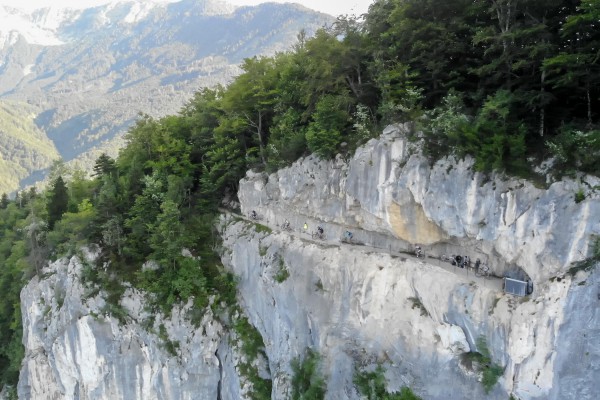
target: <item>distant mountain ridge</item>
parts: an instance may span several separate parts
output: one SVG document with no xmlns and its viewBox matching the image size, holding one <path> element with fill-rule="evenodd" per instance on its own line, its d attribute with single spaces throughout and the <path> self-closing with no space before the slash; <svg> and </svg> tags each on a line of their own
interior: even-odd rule
<svg viewBox="0 0 600 400">
<path fill-rule="evenodd" d="M 71 33 L 80 34 L 85 26 L 89 32 L 116 24 L 133 24 L 143 19 L 153 13 L 172 10 L 177 7 L 182 8 L 184 13 L 188 13 L 193 10 L 207 16 L 230 15 L 238 8 L 223 1 L 213 0 L 184 0 L 178 3 L 155 3 L 142 0 L 124 0 L 100 6 L 82 9 L 58 6 L 48 6 L 29 12 L 12 7 L 0 5 L 0 18 L 2 22 L 0 29 L 0 47 L 7 45 L 6 41 L 7 33 L 17 33 L 25 37 L 29 44 L 50 45 L 59 45 L 70 40 L 77 40 L 78 36 L 72 36 Z"/>
<path fill-rule="evenodd" d="M 218 0 L 186 0 L 175 3 L 161 4 L 132 0 L 79 10 L 50 7 L 28 13 L 0 5 L 0 95 L 0 99 L 26 103 L 36 110 L 35 124 L 46 134 L 65 161 L 77 159 L 88 166 L 103 150 L 115 155 L 122 142 L 122 135 L 135 121 L 139 112 L 158 117 L 176 112 L 202 87 L 226 83 L 240 72 L 238 65 L 245 58 L 257 55 L 268 55 L 287 50 L 296 42 L 297 34 L 303 29 L 310 35 L 317 29 L 332 22 L 333 17 L 292 4 L 267 3 L 254 7 L 235 7 Z"/>
</svg>

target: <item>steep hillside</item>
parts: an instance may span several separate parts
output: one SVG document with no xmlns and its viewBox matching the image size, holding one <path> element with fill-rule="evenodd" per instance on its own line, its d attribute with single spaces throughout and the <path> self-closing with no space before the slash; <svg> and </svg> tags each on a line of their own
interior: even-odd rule
<svg viewBox="0 0 600 400">
<path fill-rule="evenodd" d="M 31 104 L 37 108 L 36 125 L 53 141 L 61 156 L 67 161 L 79 157 L 89 163 L 103 150 L 115 155 L 122 144 L 121 137 L 141 113 L 157 117 L 177 112 L 199 88 L 228 82 L 240 72 L 238 65 L 244 58 L 259 55 L 268 55 L 290 49 L 302 28 L 310 34 L 333 18 L 295 5 L 265 4 L 255 7 L 235 8 L 220 1 L 186 1 L 164 5 L 138 1 L 125 1 L 83 10 L 43 9 L 29 14 L 12 9 L 0 7 L 0 16 L 9 23 L 0 26 L 0 98 L 15 100 Z M 81 155 L 92 151 L 92 156 Z"/>
<path fill-rule="evenodd" d="M 471 171 L 473 160 L 445 159 L 431 166 L 405 137 L 403 127 L 390 127 L 381 138 L 369 142 L 347 160 L 323 161 L 309 156 L 270 176 L 250 172 L 240 185 L 241 212 L 258 211 L 257 221 L 232 212 L 224 212 L 217 227 L 223 238 L 222 261 L 236 275 L 239 309 L 229 314 L 213 302 L 204 312 L 194 308 L 191 301 L 174 307 L 170 317 L 145 311 L 143 293 L 125 286 L 116 306 L 108 301 L 113 288 L 90 283 L 94 253 L 51 264 L 21 292 L 25 353 L 18 394 L 23 399 L 64 398 L 107 399 L 116 397 L 181 399 L 200 398 L 253 399 L 259 387 L 273 388 L 260 398 L 287 399 L 294 393 L 295 363 L 310 349 L 319 356 L 317 374 L 325 380 L 326 399 L 361 399 L 355 373 L 385 367 L 385 388 L 393 393 L 408 385 L 425 400 L 517 399 L 524 400 L 595 399 L 600 352 L 593 339 L 600 328 L 597 298 L 600 282 L 598 245 L 600 205 L 597 193 L 576 204 L 571 195 L 579 183 L 568 179 L 541 190 L 526 182 L 494 176 L 484 181 L 484 175 Z M 502 276 L 530 276 L 534 293 L 521 298 L 503 291 Z M 443 253 L 478 257 L 490 268 L 491 276 L 481 276 L 473 265 L 460 269 L 442 258 Z M 571 269 L 588 256 L 594 268 Z M 425 257 L 414 257 L 413 244 L 421 243 Z M 324 227 L 324 238 L 311 236 L 317 225 Z M 265 357 L 251 357 L 245 352 L 249 347 Z M 351 240 L 343 239 L 345 230 L 354 232 Z M 290 229 L 281 227 L 287 219 Z"/>
<path fill-rule="evenodd" d="M 547 189 L 535 188 L 530 182 L 472 172 L 473 160 L 444 159 L 431 166 L 405 137 L 406 127 L 389 127 L 381 138 L 361 147 L 351 159 L 325 162 L 309 157 L 269 176 L 251 173 L 240 183 L 241 212 L 257 211 L 261 223 L 277 229 L 270 235 L 246 235 L 239 225 L 229 224 L 224 237 L 232 253 L 224 259 L 240 279 L 241 300 L 249 317 L 264 336 L 273 375 L 287 370 L 288 361 L 309 346 L 322 354 L 331 398 L 340 398 L 353 391 L 353 369 L 379 362 L 387 364 L 392 387 L 408 383 L 426 399 L 506 399 L 512 394 L 518 399 L 595 399 L 600 353 L 591 340 L 600 331 L 600 314 L 598 310 L 600 243 L 600 201 L 597 193 L 578 204 L 573 198 L 581 183 L 570 180 L 556 182 Z M 492 362 L 499 366 L 499 383 L 486 396 L 478 381 L 487 375 L 466 361 L 486 343 Z M 533 293 L 522 298 L 503 292 L 501 276 L 533 281 Z M 443 259 L 453 253 L 478 259 L 490 269 L 491 277 L 480 278 L 475 267 L 460 268 Z M 308 240 L 318 224 L 324 228 L 326 240 Z M 286 268 L 290 277 L 281 283 L 275 277 L 279 268 Z M 420 244 L 426 257 L 421 259 L 413 257 L 415 244 Z M 345 230 L 354 232 L 353 242 L 341 243 Z M 278 228 L 287 219 L 293 232 L 291 236 Z M 598 186 L 598 178 L 588 176 L 583 182 Z M 286 387 L 285 382 L 274 381 L 274 388 Z M 589 257 L 590 265 L 583 269 L 581 262 Z"/>
<path fill-rule="evenodd" d="M 53 160 L 60 157 L 52 141 L 47 138 L 44 132 L 39 129 L 35 122 L 35 109 L 29 105 L 7 101 L 0 101 L 0 193 L 8 193 L 16 189 L 20 181 L 35 172 L 49 167 Z"/>
<path fill-rule="evenodd" d="M 600 331 L 600 186 L 597 87 L 598 1 L 577 5 L 568 1 L 503 3 L 378 0 L 363 23 L 343 19 L 283 54 L 244 60 L 241 73 L 227 88 L 201 89 L 179 114 L 162 118 L 140 117 L 126 137 L 128 143 L 116 159 L 101 157 L 94 166 L 93 180 L 64 170 L 44 193 L 29 192 L 17 201 L 2 197 L 0 210 L 0 348 L 0 385 L 23 398 L 193 398 L 273 398 L 358 399 L 370 390 L 375 398 L 407 398 L 441 399 L 596 400 L 600 358 L 595 339 Z M 511 17 L 511 45 L 501 46 L 507 33 L 499 19 Z M 103 26 L 106 15 L 81 24 Z M 154 8 L 136 8 L 136 15 L 148 16 Z M 49 112 L 38 117 L 51 124 L 55 115 Z M 40 47 L 39 30 L 27 32 Z M 24 42 L 23 36 L 8 36 L 10 43 Z"/>
</svg>

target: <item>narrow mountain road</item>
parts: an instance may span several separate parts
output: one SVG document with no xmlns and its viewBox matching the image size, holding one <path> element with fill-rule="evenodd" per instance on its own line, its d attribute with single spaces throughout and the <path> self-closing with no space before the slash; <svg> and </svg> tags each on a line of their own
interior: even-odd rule
<svg viewBox="0 0 600 400">
<path fill-rule="evenodd" d="M 300 227 L 300 229 L 284 229 L 278 224 L 272 225 L 270 222 L 260 218 L 256 220 L 234 212 L 224 209 L 219 209 L 220 212 L 242 219 L 248 222 L 264 225 L 274 231 L 285 233 L 291 236 L 296 237 L 304 241 L 311 242 L 318 245 L 329 245 L 343 248 L 354 249 L 360 249 L 366 252 L 385 254 L 400 258 L 402 260 L 410 259 L 421 264 L 433 266 L 443 269 L 459 277 L 467 283 L 474 283 L 483 287 L 501 292 L 503 292 L 503 279 L 495 276 L 481 276 L 476 274 L 474 268 L 461 268 L 453 265 L 449 262 L 425 255 L 417 258 L 415 254 L 408 252 L 401 252 L 379 247 L 375 247 L 365 243 L 361 243 L 357 241 L 349 242 L 336 237 L 328 237 L 326 231 L 324 239 L 314 238 L 313 233 Z M 328 222 L 328 226 L 334 223 Z M 353 232 L 357 232 L 355 228 Z"/>
</svg>

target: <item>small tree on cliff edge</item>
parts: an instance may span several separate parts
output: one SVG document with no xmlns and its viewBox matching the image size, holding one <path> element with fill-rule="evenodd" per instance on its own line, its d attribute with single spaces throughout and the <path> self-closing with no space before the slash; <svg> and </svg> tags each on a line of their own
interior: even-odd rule
<svg viewBox="0 0 600 400">
<path fill-rule="evenodd" d="M 61 219 L 63 214 L 67 211 L 69 197 L 67 188 L 62 176 L 59 175 L 54 182 L 51 188 L 47 205 L 48 217 L 48 228 L 52 230 L 55 223 Z"/>
</svg>

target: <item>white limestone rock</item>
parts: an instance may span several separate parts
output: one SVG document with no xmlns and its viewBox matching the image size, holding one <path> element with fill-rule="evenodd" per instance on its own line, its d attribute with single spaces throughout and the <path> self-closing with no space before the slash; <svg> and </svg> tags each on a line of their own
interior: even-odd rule
<svg viewBox="0 0 600 400">
<path fill-rule="evenodd" d="M 240 183 L 239 199 L 243 215 L 256 209 L 263 223 L 274 229 L 271 234 L 255 232 L 254 225 L 224 215 L 220 228 L 224 241 L 223 263 L 239 278 L 239 303 L 263 338 L 269 366 L 260 371 L 273 377 L 273 400 L 290 397 L 291 361 L 311 348 L 321 355 L 329 399 L 360 399 L 352 380 L 356 370 L 384 364 L 390 391 L 409 386 L 426 400 L 486 398 L 504 400 L 511 394 L 522 400 L 595 400 L 600 392 L 600 349 L 594 339 L 600 335 L 600 269 L 569 276 L 571 264 L 588 256 L 592 239 L 600 234 L 600 199 L 593 193 L 578 204 L 572 198 L 582 183 L 566 179 L 541 189 L 528 182 L 496 175 L 488 176 L 472 171 L 472 161 L 448 158 L 431 165 L 404 136 L 405 126 L 390 126 L 379 139 L 367 142 L 352 158 L 323 161 L 311 155 L 272 175 L 250 172 Z M 216 399 L 244 399 L 251 387 L 236 367 L 244 357 L 231 343 L 235 341 L 208 309 L 197 328 L 184 317 L 192 303 L 174 309 L 170 319 L 158 314 L 150 330 L 158 333 L 162 325 L 170 342 L 179 344 L 175 357 L 167 352 L 158 336 L 141 326 L 147 316 L 142 294 L 129 287 L 120 303 L 129 315 L 124 325 L 105 314 L 102 293 L 89 297 L 89 290 L 80 284 L 81 264 L 77 258 L 50 264 L 39 278 L 33 278 L 21 293 L 25 353 L 18 390 L 20 399 Z M 458 253 L 483 260 L 495 275 L 528 276 L 534 283 L 534 294 L 524 299 L 502 293 L 501 280 L 478 278 L 433 257 Z M 485 338 L 493 360 L 505 369 L 502 378 L 489 394 L 485 394 L 477 374 L 460 368 L 463 353 L 477 350 L 477 338 Z M 419 242 L 428 258 L 416 259 L 407 254 Z M 309 234 L 322 224 L 328 239 L 313 241 Z M 339 243 L 345 229 L 354 232 L 353 244 Z M 274 278 L 283 265 L 290 275 L 284 280 Z M 290 222 L 292 232 L 277 229 L 286 219 Z M 598 178 L 582 177 L 591 186 L 600 185 Z M 90 262 L 98 252 L 89 250 L 84 257 Z M 157 268 L 156 263 L 146 263 L 145 269 Z"/>
<path fill-rule="evenodd" d="M 99 295 L 86 299 L 86 289 L 80 283 L 81 263 L 75 256 L 66 262 L 60 259 L 43 270 L 43 279 L 35 278 L 22 290 L 21 297 L 23 316 L 25 354 L 18 387 L 19 399 L 183 399 L 216 398 L 219 385 L 226 386 L 229 382 L 222 381 L 216 351 L 222 344 L 223 328 L 208 309 L 197 329 L 185 316 L 191 304 L 174 309 L 170 318 L 157 315 L 151 330 L 157 333 L 162 324 L 165 328 L 168 340 L 178 345 L 176 357 L 166 351 L 163 341 L 140 324 L 147 314 L 143 309 L 143 295 L 136 290 L 127 289 L 121 303 L 129 314 L 128 322 L 123 325 L 103 312 L 104 302 Z M 229 392 L 234 393 L 236 388 L 229 388 Z"/>
<path fill-rule="evenodd" d="M 588 282 L 597 282 L 599 271 L 578 276 L 575 284 L 568 272 L 573 263 L 589 256 L 594 238 L 600 236 L 600 196 L 592 190 L 580 204 L 573 197 L 583 184 L 566 178 L 543 189 L 523 180 L 473 172 L 471 160 L 444 159 L 432 165 L 403 137 L 403 127 L 388 127 L 380 139 L 368 141 L 350 160 L 322 161 L 311 155 L 272 175 L 250 173 L 240 183 L 239 197 L 243 214 L 255 209 L 272 228 L 288 219 L 294 232 L 250 235 L 243 223 L 229 224 L 224 234 L 226 247 L 232 252 L 223 259 L 240 279 L 240 290 L 244 308 L 267 342 L 267 349 L 277 394 L 285 393 L 290 372 L 289 362 L 311 346 L 323 356 L 328 382 L 328 398 L 358 398 L 352 383 L 354 367 L 380 361 L 388 365 L 388 376 L 394 377 L 391 387 L 411 386 L 426 399 L 506 399 L 511 393 L 521 400 L 573 398 L 591 400 L 600 391 L 598 351 L 584 340 L 572 342 L 571 337 L 592 337 L 600 333 L 597 305 L 600 287 Z M 481 259 L 497 277 L 505 275 L 533 281 L 534 293 L 525 299 L 504 294 L 497 280 L 479 281 L 429 257 L 426 261 L 397 258 L 398 251 L 410 251 L 417 242 L 428 256 L 459 254 Z M 505 368 L 499 384 L 486 396 L 475 378 L 460 372 L 460 353 L 477 350 L 477 338 L 484 336 L 494 361 Z M 269 258 L 275 254 L 284 261 L 291 276 L 281 284 L 272 278 L 273 266 Z M 327 241 L 313 244 L 309 235 L 317 225 L 324 226 Z M 357 246 L 339 245 L 344 230 L 352 230 Z M 589 176 L 582 178 L 590 188 L 600 184 L 600 180 Z M 585 299 L 586 307 L 577 306 L 580 298 Z"/>
</svg>

